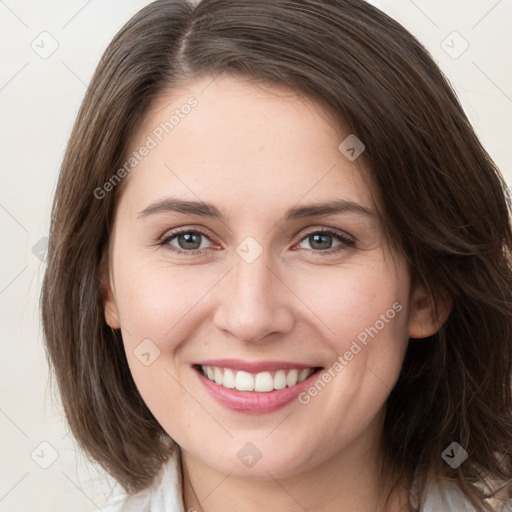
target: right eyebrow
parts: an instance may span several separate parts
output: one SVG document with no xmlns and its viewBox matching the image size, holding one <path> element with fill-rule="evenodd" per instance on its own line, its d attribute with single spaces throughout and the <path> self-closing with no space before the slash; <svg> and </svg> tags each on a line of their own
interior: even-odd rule
<svg viewBox="0 0 512 512">
<path fill-rule="evenodd" d="M 187 214 L 191 214 L 222 219 L 223 215 L 218 208 L 211 204 L 200 201 L 196 201 L 182 200 L 174 198 L 167 198 L 150 205 L 137 214 L 137 218 L 143 218 L 149 215 L 162 212 L 175 212 Z"/>
</svg>

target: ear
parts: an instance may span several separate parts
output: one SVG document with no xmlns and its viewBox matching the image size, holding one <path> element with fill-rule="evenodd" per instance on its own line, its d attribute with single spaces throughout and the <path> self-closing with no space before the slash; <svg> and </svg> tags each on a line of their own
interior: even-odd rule
<svg viewBox="0 0 512 512">
<path fill-rule="evenodd" d="M 108 249 L 106 248 L 103 253 L 100 263 L 99 268 L 100 294 L 102 301 L 106 323 L 113 329 L 119 329 L 121 326 L 112 283 L 109 270 L 108 255 Z"/>
<path fill-rule="evenodd" d="M 414 338 L 425 338 L 437 333 L 447 319 L 452 309 L 453 303 L 451 297 L 442 297 L 432 298 L 423 285 L 416 284 L 411 291 L 409 326 L 409 337 Z"/>
</svg>

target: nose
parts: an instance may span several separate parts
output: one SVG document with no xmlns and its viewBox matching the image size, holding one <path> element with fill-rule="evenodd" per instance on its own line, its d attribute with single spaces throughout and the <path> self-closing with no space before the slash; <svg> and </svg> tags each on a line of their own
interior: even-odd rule
<svg viewBox="0 0 512 512">
<path fill-rule="evenodd" d="M 224 280 L 218 298 L 218 306 L 214 315 L 214 323 L 216 327 L 230 334 L 237 339 L 249 343 L 262 341 L 271 334 L 286 334 L 292 330 L 294 322 L 294 316 L 291 308 L 293 294 L 286 285 L 269 266 L 268 250 L 264 250 L 262 254 L 254 261 L 249 263 L 235 253 L 233 267 Z"/>
</svg>

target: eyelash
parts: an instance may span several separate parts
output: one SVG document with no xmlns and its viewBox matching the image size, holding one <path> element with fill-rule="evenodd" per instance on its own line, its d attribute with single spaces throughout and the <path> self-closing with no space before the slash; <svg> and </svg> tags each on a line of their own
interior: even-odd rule
<svg viewBox="0 0 512 512">
<path fill-rule="evenodd" d="M 355 241 L 346 235 L 331 229 L 316 229 L 307 233 L 297 242 L 300 243 L 312 235 L 319 234 L 328 235 L 338 239 L 341 242 L 338 246 L 323 250 L 305 249 L 306 250 L 321 255 L 329 255 L 351 247 L 355 247 Z M 158 246 L 166 246 L 171 251 L 178 254 L 196 255 L 204 251 L 204 249 L 197 249 L 188 251 L 180 249 L 170 245 L 170 241 L 182 234 L 199 234 L 211 241 L 207 233 L 199 229 L 195 228 L 196 229 L 179 229 L 170 233 L 158 242 Z"/>
</svg>

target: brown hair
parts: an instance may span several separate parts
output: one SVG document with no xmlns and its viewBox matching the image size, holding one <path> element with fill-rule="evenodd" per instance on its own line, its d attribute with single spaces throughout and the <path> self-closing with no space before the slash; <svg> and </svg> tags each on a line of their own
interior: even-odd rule
<svg viewBox="0 0 512 512">
<path fill-rule="evenodd" d="M 138 393 L 128 367 L 120 333 L 106 326 L 100 282 L 100 265 L 106 252 L 119 186 L 99 200 L 93 192 L 104 185 L 125 160 L 130 138 L 157 96 L 187 80 L 220 73 L 283 85 L 326 105 L 330 113 L 367 145 L 363 157 L 371 172 L 383 201 L 383 222 L 389 238 L 406 258 L 414 281 L 424 284 L 433 297 L 450 297 L 454 308 L 440 331 L 428 340 L 410 340 L 401 375 L 388 400 L 384 436 L 387 451 L 384 471 L 393 475 L 397 486 L 409 481 L 416 470 L 422 488 L 430 475 L 453 478 L 478 510 L 490 510 L 481 482 L 511 483 L 512 475 L 512 293 L 510 208 L 501 175 L 475 134 L 448 82 L 421 44 L 399 24 L 363 0 L 205 0 L 195 6 L 183 0 L 159 0 L 142 9 L 123 27 L 106 50 L 90 84 L 72 132 L 62 166 L 53 207 L 47 267 L 41 297 L 42 316 L 48 354 L 56 376 L 70 428 L 83 449 L 96 460 L 131 493 L 148 487 L 174 446 Z M 443 461 L 440 454 L 455 440 L 470 454 L 468 460 L 455 470 Z"/>
</svg>

